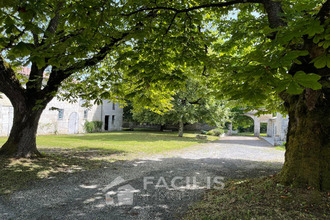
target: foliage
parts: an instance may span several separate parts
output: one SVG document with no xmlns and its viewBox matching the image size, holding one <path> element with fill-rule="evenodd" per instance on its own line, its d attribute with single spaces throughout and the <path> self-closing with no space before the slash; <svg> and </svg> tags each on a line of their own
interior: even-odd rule
<svg viewBox="0 0 330 220">
<path fill-rule="evenodd" d="M 34 68 L 33 75 L 27 84 L 32 88 L 42 87 L 38 79 L 46 68 L 50 70 L 47 89 L 37 96 L 54 95 L 62 81 L 67 79 L 63 85 L 63 99 L 74 99 L 79 96 L 100 103 L 104 99 L 121 99 L 127 94 L 134 102 L 146 106 L 155 111 L 159 109 L 170 109 L 169 101 L 173 95 L 172 91 L 179 88 L 188 76 L 184 73 L 187 66 L 205 67 L 205 73 L 213 87 L 213 91 L 220 99 L 229 98 L 248 103 L 255 107 L 266 106 L 270 109 L 278 109 L 281 103 L 277 95 L 281 92 L 286 91 L 291 94 L 301 93 L 304 88 L 321 89 L 320 76 L 312 72 L 297 71 L 293 74 L 287 74 L 293 62 L 299 63 L 298 57 L 307 56 L 308 52 L 303 48 L 297 47 L 306 35 L 325 50 L 329 47 L 327 23 L 321 24 L 318 20 L 312 19 L 317 13 L 322 0 L 312 1 L 301 1 L 292 7 L 293 2 L 289 0 L 282 1 L 282 6 L 286 12 L 282 19 L 286 22 L 285 27 L 279 27 L 269 23 L 263 4 L 252 4 L 256 1 L 243 1 L 251 4 L 237 4 L 242 1 L 227 3 L 214 3 L 212 7 L 206 2 L 187 1 L 183 3 L 178 1 L 171 2 L 163 1 L 152 2 L 143 0 L 135 1 L 109 1 L 105 4 L 94 1 L 36 1 L 24 2 L 16 0 L 3 2 L 1 6 L 1 17 L 2 29 L 0 43 L 4 55 L 13 67 L 31 64 Z M 311 61 L 318 69 L 327 67 L 329 58 L 326 52 L 321 52 Z M 276 33 L 275 40 L 270 37 Z"/>
<path fill-rule="evenodd" d="M 101 121 L 90 121 L 90 123 L 87 119 L 84 124 L 84 128 L 88 133 L 99 132 L 103 129 L 102 128 L 103 122 Z"/>
<path fill-rule="evenodd" d="M 224 125 L 228 119 L 230 115 L 229 109 L 226 105 L 226 102 L 216 100 L 208 88 L 207 85 L 203 84 L 202 80 L 192 78 L 187 80 L 184 88 L 176 91 L 175 95 L 172 96 L 172 100 L 171 102 L 172 106 L 171 110 L 161 112 L 161 114 L 151 111 L 147 109 L 143 109 L 140 105 L 133 107 L 133 119 L 141 123 L 146 122 L 154 124 L 158 124 L 162 125 L 169 124 L 177 124 L 181 121 L 183 123 L 198 123 L 196 122 L 208 123 L 219 127 Z"/>
<path fill-rule="evenodd" d="M 35 143 L 28 143 L 24 139 L 34 141 L 36 132 L 30 132 L 32 137 L 19 133 L 31 127 L 26 123 L 17 123 L 30 114 L 34 116 L 30 121 L 37 120 L 45 107 L 62 86 L 65 99 L 81 97 L 94 100 L 98 103 L 110 98 L 121 100 L 126 95 L 135 104 L 148 107 L 152 111 L 161 113 L 172 108 L 170 101 L 174 94 L 190 76 L 186 73 L 187 67 L 201 68 L 209 88 L 219 100 L 236 100 L 253 108 L 264 107 L 269 110 L 285 109 L 298 121 L 305 118 L 308 122 L 315 120 L 313 114 L 329 109 L 330 89 L 329 77 L 330 59 L 329 53 L 330 45 L 330 21 L 329 10 L 330 0 L 278 0 L 195 1 L 191 0 L 182 1 L 112 0 L 107 1 L 41 0 L 24 1 L 14 0 L 0 2 L 0 49 L 3 57 L 0 57 L 0 89 L 12 102 L 16 113 L 14 117 L 15 123 L 8 142 L 2 147 L 3 151 L 13 152 L 22 147 L 31 150 L 21 150 L 23 156 L 36 152 Z M 311 170 L 319 177 L 311 178 L 303 172 L 295 173 L 297 165 L 288 161 L 285 166 L 288 179 L 287 183 L 300 179 L 320 185 L 318 181 L 327 181 L 329 174 L 329 161 L 324 155 L 329 155 L 329 146 L 319 142 L 314 148 L 319 148 L 326 153 L 316 159 L 321 163 L 319 170 Z M 306 161 L 307 167 L 313 166 L 312 160 L 305 160 L 313 140 L 326 139 L 328 126 L 303 143 L 297 152 L 291 150 L 287 157 L 303 157 L 299 161 Z M 19 81 L 17 67 L 22 65 L 31 65 L 31 73 L 25 88 Z M 288 149 L 296 144 L 295 132 L 304 129 L 304 122 L 290 125 Z M 49 73 L 43 83 L 43 74 L 46 69 Z M 315 122 L 323 125 L 322 118 Z M 181 119 L 185 115 L 179 114 Z M 313 129 L 311 124 L 308 129 Z"/>
<path fill-rule="evenodd" d="M 260 133 L 267 133 L 267 123 L 260 123 Z"/>
<path fill-rule="evenodd" d="M 253 131 L 254 122 L 252 118 L 248 116 L 244 115 L 244 114 L 246 110 L 240 106 L 238 107 L 232 108 L 232 115 L 233 115 L 231 120 L 232 122 L 232 128 L 233 130 L 237 130 L 238 128 L 239 132 Z"/>
<path fill-rule="evenodd" d="M 224 134 L 225 130 L 224 132 L 224 129 L 220 128 L 215 128 L 217 129 L 213 129 L 207 132 L 206 134 L 208 135 L 219 136 L 223 134 Z"/>
<path fill-rule="evenodd" d="M 304 88 L 311 88 L 316 90 L 321 88 L 320 80 L 322 78 L 311 68 L 290 73 L 288 72 L 294 63 L 302 63 L 298 60 L 310 53 L 303 48 L 299 48 L 307 34 L 314 41 L 321 39 L 324 44 L 326 40 L 325 36 L 330 29 L 326 29 L 327 24 L 320 25 L 320 22 L 313 19 L 318 12 L 319 6 L 323 1 L 300 1 L 296 4 L 291 1 L 281 1 L 283 9 L 287 13 L 283 14 L 281 26 L 276 27 L 270 23 L 268 15 L 265 11 L 263 4 L 243 4 L 235 6 L 237 14 L 229 16 L 225 16 L 230 13 L 228 8 L 221 10 L 215 10 L 210 13 L 210 21 L 217 30 L 217 33 L 220 38 L 212 47 L 213 51 L 217 53 L 218 61 L 216 65 L 217 73 L 211 76 L 215 77 L 213 82 L 218 82 L 220 92 L 219 96 L 237 100 L 255 108 L 265 107 L 269 110 L 278 110 L 281 106 L 282 101 L 277 96 L 284 92 L 291 94 L 299 94 L 303 92 Z M 321 68 L 325 67 L 326 53 L 319 53 L 319 56 L 313 62 L 322 63 L 322 65 L 317 65 L 314 67 Z"/>
</svg>

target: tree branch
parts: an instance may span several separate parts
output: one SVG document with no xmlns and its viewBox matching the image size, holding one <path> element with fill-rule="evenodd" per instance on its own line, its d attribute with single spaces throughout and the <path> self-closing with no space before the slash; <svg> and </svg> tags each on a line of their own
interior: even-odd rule
<svg viewBox="0 0 330 220">
<path fill-rule="evenodd" d="M 277 28 L 283 26 L 287 26 L 286 22 L 284 21 L 280 15 L 284 13 L 284 12 L 281 5 L 281 1 L 271 0 L 263 0 L 263 4 L 268 16 L 268 20 L 271 28 Z"/>
<path fill-rule="evenodd" d="M 88 59 L 82 60 L 69 67 L 65 69 L 61 69 L 56 67 L 53 67 L 51 72 L 50 77 L 45 87 L 42 91 L 42 94 L 47 97 L 52 98 L 48 96 L 53 96 L 53 93 L 57 92 L 60 85 L 62 81 L 66 79 L 74 73 L 87 67 L 93 66 L 100 62 L 101 61 L 106 57 L 113 47 L 117 46 L 118 43 L 126 37 L 130 33 L 123 33 L 121 37 L 119 38 L 113 38 L 113 40 L 110 44 L 106 44 L 104 47 L 100 48 L 99 52 L 92 57 Z"/>
<path fill-rule="evenodd" d="M 199 98 L 195 101 L 191 101 L 193 102 L 187 101 L 190 103 L 188 104 L 195 105 L 193 104 L 200 105 L 199 101 L 200 102 L 202 98 L 202 97 Z"/>
<path fill-rule="evenodd" d="M 5 48 L 6 49 L 12 48 L 14 43 L 15 43 L 15 41 L 22 37 L 25 33 L 26 29 L 23 30 L 19 32 L 20 33 L 16 35 L 12 35 L 10 36 L 8 44 L 1 50 L 2 52 Z"/>
<path fill-rule="evenodd" d="M 85 31 L 85 28 L 83 28 L 76 30 L 76 31 L 75 33 L 71 33 L 59 38 L 58 41 L 59 42 L 63 43 L 64 42 L 72 38 L 73 37 L 75 37 L 79 35 L 84 31 Z"/>
<path fill-rule="evenodd" d="M 241 3 L 263 3 L 264 0 L 232 0 L 232 1 L 217 3 L 204 4 L 202 5 L 192 7 L 184 9 L 179 9 L 171 7 L 159 6 L 154 7 L 150 8 L 146 7 L 143 7 L 135 11 L 129 13 L 123 14 L 121 15 L 124 16 L 129 16 L 142 12 L 146 11 L 159 10 L 166 10 L 173 11 L 177 13 L 183 13 L 196 10 L 205 8 L 209 8 L 224 7 L 233 5 Z"/>
<path fill-rule="evenodd" d="M 60 13 L 59 13 L 62 7 L 64 2 L 59 2 L 55 11 L 55 15 L 49 22 L 47 29 L 45 30 L 44 37 L 42 40 L 41 45 L 43 45 L 44 44 L 46 39 L 51 35 L 56 33 L 59 22 L 60 17 Z"/>
<path fill-rule="evenodd" d="M 32 62 L 31 69 L 29 77 L 29 79 L 26 85 L 26 90 L 27 88 L 28 93 L 36 94 L 37 92 L 41 90 L 43 78 L 43 73 L 46 67 L 39 69 L 36 63 L 34 62 Z"/>
<path fill-rule="evenodd" d="M 119 38 L 113 38 L 112 42 L 109 44 L 107 44 L 99 50 L 99 52 L 92 57 L 88 59 L 83 60 L 79 62 L 78 62 L 64 70 L 65 74 L 70 74 L 76 71 L 78 71 L 86 67 L 92 66 L 98 63 L 104 59 L 111 49 L 113 47 L 114 47 L 122 40 L 127 36 L 130 34 L 128 33 L 123 33 L 121 37 Z"/>
<path fill-rule="evenodd" d="M 11 67 L 4 61 L 3 57 L 0 56 L 0 92 L 4 93 L 10 100 L 11 101 L 13 105 L 20 104 L 18 103 L 20 99 L 20 98 L 24 96 L 25 91 L 15 74 L 15 73 Z"/>
</svg>

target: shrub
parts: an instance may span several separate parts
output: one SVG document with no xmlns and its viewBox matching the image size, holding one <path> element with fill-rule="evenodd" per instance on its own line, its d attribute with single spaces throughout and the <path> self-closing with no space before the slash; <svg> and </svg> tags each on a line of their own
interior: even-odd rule
<svg viewBox="0 0 330 220">
<path fill-rule="evenodd" d="M 86 132 L 90 133 L 97 132 L 101 131 L 102 129 L 103 122 L 101 121 L 92 121 L 90 122 L 86 120 L 84 126 L 84 130 L 85 128 Z"/>
<path fill-rule="evenodd" d="M 208 131 L 206 134 L 209 135 L 214 135 L 214 134 L 213 130 Z"/>
<path fill-rule="evenodd" d="M 224 134 L 224 129 L 220 128 L 216 128 L 216 129 L 211 130 L 206 133 L 207 135 L 220 136 L 222 134 Z"/>
<path fill-rule="evenodd" d="M 215 128 L 217 129 L 213 129 L 215 137 L 216 136 L 221 136 L 219 135 L 224 134 L 224 129 L 220 128 Z"/>
<path fill-rule="evenodd" d="M 203 130 L 201 130 L 201 134 L 207 134 L 207 131 Z"/>
</svg>

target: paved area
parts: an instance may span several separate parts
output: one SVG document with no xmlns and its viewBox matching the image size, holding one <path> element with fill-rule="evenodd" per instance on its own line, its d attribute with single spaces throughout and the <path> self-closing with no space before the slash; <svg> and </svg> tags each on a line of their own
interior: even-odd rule
<svg viewBox="0 0 330 220">
<path fill-rule="evenodd" d="M 0 219 L 109 219 L 113 220 L 128 219 L 179 219 L 189 205 L 201 199 L 202 195 L 206 188 L 221 187 L 227 179 L 250 178 L 274 174 L 278 172 L 282 166 L 284 158 L 284 152 L 276 149 L 263 140 L 253 137 L 233 137 L 222 138 L 218 141 L 173 152 L 132 161 L 118 162 L 106 168 L 73 174 L 64 179 L 45 180 L 32 185 L 27 189 L 13 193 L 9 196 L 0 196 Z"/>
</svg>

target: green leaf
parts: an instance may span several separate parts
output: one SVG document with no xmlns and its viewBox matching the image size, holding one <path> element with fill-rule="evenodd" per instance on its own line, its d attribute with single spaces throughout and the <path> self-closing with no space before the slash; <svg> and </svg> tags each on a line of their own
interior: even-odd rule
<svg viewBox="0 0 330 220">
<path fill-rule="evenodd" d="M 299 84 L 293 81 L 289 84 L 287 91 L 288 93 L 296 95 L 297 94 L 299 94 L 303 92 L 303 88 L 300 87 Z"/>
<path fill-rule="evenodd" d="M 319 35 L 315 35 L 313 39 L 313 41 L 316 45 L 321 39 L 321 36 Z"/>
<path fill-rule="evenodd" d="M 30 45 L 22 42 L 18 43 L 15 47 L 14 46 L 10 52 L 10 54 L 15 56 L 16 57 L 18 56 L 16 55 L 22 56 L 26 56 L 30 54 L 32 49 L 33 49 Z"/>
<path fill-rule="evenodd" d="M 45 65 L 45 59 L 39 56 L 35 56 L 31 58 L 32 63 L 33 62 L 37 62 L 36 63 L 38 67 L 39 68 L 43 68 Z"/>
<path fill-rule="evenodd" d="M 313 37 L 315 35 L 323 32 L 324 31 L 324 27 L 321 24 L 319 20 L 313 20 L 311 23 L 311 24 L 307 30 L 307 32 L 309 36 L 309 37 Z"/>
<path fill-rule="evenodd" d="M 324 55 L 322 55 L 318 57 L 311 61 L 313 64 L 314 62 L 314 66 L 319 69 L 324 68 L 327 64 L 327 57 L 324 53 Z"/>
<path fill-rule="evenodd" d="M 322 88 L 322 85 L 318 82 L 321 78 L 322 77 L 318 75 L 313 73 L 307 74 L 306 73 L 302 71 L 298 71 L 294 76 L 293 78 L 296 82 L 305 87 L 310 88 L 314 90 L 317 90 Z"/>
<path fill-rule="evenodd" d="M 327 49 L 330 45 L 330 40 L 326 40 L 325 42 L 324 40 L 323 47 L 325 49 Z"/>
</svg>

